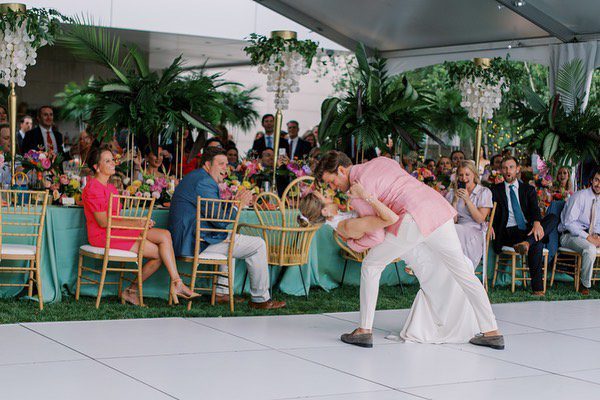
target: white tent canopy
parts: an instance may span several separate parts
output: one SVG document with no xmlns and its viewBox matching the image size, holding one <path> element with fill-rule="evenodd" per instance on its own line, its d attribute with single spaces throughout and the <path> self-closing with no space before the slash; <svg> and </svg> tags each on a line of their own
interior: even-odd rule
<svg viewBox="0 0 600 400">
<path fill-rule="evenodd" d="M 382 56 L 388 59 L 388 71 L 393 74 L 446 61 L 468 60 L 477 57 L 492 57 L 509 55 L 513 59 L 538 63 L 550 66 L 550 85 L 552 89 L 556 73 L 564 63 L 574 58 L 582 59 L 588 75 L 588 93 L 593 70 L 600 65 L 600 0 L 368 0 L 254 0 L 353 51 L 360 41 L 371 51 L 379 51 Z"/>
<path fill-rule="evenodd" d="M 418 59 L 426 56 L 433 62 L 438 55 L 438 62 L 467 53 L 506 52 L 510 49 L 512 54 L 517 49 L 580 41 L 600 39 L 600 1 L 596 0 L 451 0 L 301 0 L 255 0 L 261 4 L 352 50 L 361 42 L 371 49 L 378 49 L 384 57 L 391 59 Z"/>
</svg>

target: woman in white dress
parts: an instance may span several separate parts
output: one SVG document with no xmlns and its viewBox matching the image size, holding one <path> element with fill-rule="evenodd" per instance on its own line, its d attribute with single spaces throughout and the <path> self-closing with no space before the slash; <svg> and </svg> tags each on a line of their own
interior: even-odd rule
<svg viewBox="0 0 600 400">
<path fill-rule="evenodd" d="M 420 252 L 418 246 L 403 257 L 404 261 L 411 267 L 421 286 L 417 294 L 408 317 L 400 334 L 390 334 L 388 339 L 424 343 L 467 343 L 479 330 L 474 312 L 464 293 L 445 268 L 433 269 L 421 268 L 422 265 L 431 265 L 430 252 Z M 369 201 L 377 215 L 359 218 L 354 212 L 340 212 L 337 204 L 316 192 L 310 193 L 302 198 L 299 205 L 300 214 L 299 221 L 302 225 L 326 223 L 336 230 L 341 237 L 345 238 L 349 247 L 356 251 L 367 250 L 360 239 L 370 237 L 369 243 L 373 243 L 373 237 L 382 242 L 385 236 L 384 228 L 394 223 L 399 218 L 394 212 L 369 193 L 359 184 L 354 184 L 350 191 L 351 195 Z"/>
</svg>

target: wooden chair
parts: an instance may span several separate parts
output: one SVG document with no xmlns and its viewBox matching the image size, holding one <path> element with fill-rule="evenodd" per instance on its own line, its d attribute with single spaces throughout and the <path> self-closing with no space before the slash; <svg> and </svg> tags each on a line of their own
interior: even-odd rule
<svg viewBox="0 0 600 400">
<path fill-rule="evenodd" d="M 118 290 L 122 303 L 126 302 L 121 296 L 123 281 L 134 282 L 134 279 L 129 279 L 125 274 L 135 274 L 137 279 L 139 299 L 140 306 L 143 306 L 143 283 L 142 278 L 143 250 L 153 210 L 155 199 L 151 198 L 124 196 L 111 194 L 108 209 L 108 223 L 106 231 L 106 242 L 105 247 L 95 247 L 88 244 L 80 247 L 76 291 L 75 299 L 79 301 L 81 285 L 98 285 L 98 289 L 95 308 L 99 308 L 102 294 L 105 285 L 118 285 Z M 120 239 L 135 240 L 139 242 L 139 248 L 138 253 L 110 248 L 110 242 L 114 239 Z M 126 230 L 140 233 L 137 238 L 115 234 L 112 229 Z M 82 264 L 85 257 L 102 261 L 102 266 L 99 268 Z M 106 281 L 108 272 L 119 272 L 119 279 L 114 282 Z M 113 215 L 113 203 L 115 198 L 122 206 L 115 212 L 121 215 Z M 128 226 L 122 222 L 138 223 L 138 227 Z M 110 262 L 118 262 L 120 267 L 109 267 Z M 98 277 L 100 279 L 84 275 L 84 271 Z M 133 267 L 126 267 L 125 264 L 133 264 Z"/>
<path fill-rule="evenodd" d="M 550 282 L 550 286 L 553 287 L 556 272 L 567 274 L 573 276 L 575 291 L 578 292 L 580 283 L 582 258 L 581 254 L 575 251 L 565 247 L 559 247 L 559 248 L 554 258 L 553 267 Z"/>
<path fill-rule="evenodd" d="M 219 277 L 224 277 L 228 280 L 230 311 L 234 313 L 234 283 L 233 279 L 235 267 L 235 260 L 233 256 L 233 251 L 238 223 L 241 212 L 240 207 L 240 202 L 236 200 L 223 200 L 197 197 L 196 230 L 194 255 L 189 257 L 183 256 L 176 259 L 193 265 L 190 273 L 179 273 L 183 276 L 190 279 L 190 290 L 195 291 L 211 290 L 211 305 L 215 304 L 217 286 Z M 201 250 L 204 244 L 209 245 L 202 236 L 203 233 L 208 234 L 218 233 L 228 235 L 222 243 L 228 243 L 227 255 Z M 196 286 L 198 278 L 210 278 L 211 287 L 204 287 Z M 217 228 L 212 224 L 216 222 L 228 225 L 223 228 Z M 220 271 L 219 267 L 224 265 L 228 266 L 226 271 Z M 200 266 L 208 266 L 213 268 L 206 270 L 200 270 Z M 187 309 L 191 310 L 192 300 L 187 303 Z"/>
<path fill-rule="evenodd" d="M 488 217 L 488 225 L 487 229 L 484 233 L 484 245 L 482 261 L 482 268 L 481 272 L 475 272 L 476 275 L 481 275 L 483 284 L 487 292 L 488 288 L 488 279 L 487 275 L 488 265 L 488 261 L 489 249 L 491 245 L 492 233 L 492 226 L 495 215 L 497 204 L 498 203 L 494 202 L 493 207 Z M 477 269 L 477 265 L 475 268 Z"/>
<path fill-rule="evenodd" d="M 27 283 L 0 283 L 0 286 L 23 287 L 28 287 L 28 296 L 33 296 L 33 285 L 35 281 L 38 296 L 39 308 L 43 311 L 43 300 L 41 270 L 41 245 L 48 200 L 48 191 L 6 190 L 0 190 L 1 205 L 0 210 L 0 256 L 2 261 L 6 260 L 25 261 L 27 266 L 14 266 L 0 265 L 0 273 L 17 274 L 28 273 Z M 28 244 L 20 243 L 7 243 L 3 241 L 7 238 L 14 238 L 18 242 L 29 242 Z"/>
<path fill-rule="evenodd" d="M 315 178 L 311 176 L 304 176 L 295 179 L 287 186 L 282 195 L 283 206 L 287 209 L 291 209 L 298 208 L 299 201 L 304 190 L 315 182 Z"/>
<path fill-rule="evenodd" d="M 309 251 L 312 240 L 321 225 L 314 225 L 306 227 L 300 227 L 297 221 L 298 211 L 286 209 L 276 194 L 266 192 L 260 194 L 255 201 L 254 209 L 260 224 L 240 224 L 240 233 L 245 233 L 254 236 L 262 237 L 266 243 L 269 265 L 287 268 L 294 266 L 298 266 L 306 298 L 308 298 L 308 292 L 301 267 L 308 262 Z M 273 287 L 271 278 L 271 293 Z M 243 281 L 245 286 L 246 276 Z"/>
<path fill-rule="evenodd" d="M 345 260 L 344 264 L 344 268 L 342 273 L 341 282 L 340 286 L 343 286 L 348 263 L 349 261 L 353 261 L 361 264 L 368 253 L 368 250 L 361 252 L 357 252 L 351 249 L 341 238 L 338 233 L 334 229 L 333 234 L 334 239 L 340 248 L 340 256 Z M 402 260 L 398 258 L 392 261 L 394 265 L 397 277 L 399 282 L 401 293 L 404 294 L 404 288 L 399 274 L 398 263 Z"/>
<path fill-rule="evenodd" d="M 515 286 L 517 281 L 523 282 L 523 286 L 527 287 L 527 282 L 531 280 L 527 266 L 526 257 L 523 257 L 515 251 L 513 247 L 503 246 L 501 253 L 497 255 L 495 264 L 492 288 L 494 287 L 497 279 L 498 272 L 503 273 L 509 273 L 499 267 L 502 265 L 509 266 L 511 277 L 511 290 L 513 294 L 515 291 Z M 545 247 L 543 250 L 543 291 L 546 293 L 548 261 L 549 252 Z M 517 265 L 517 258 L 518 256 L 521 260 L 520 266 Z M 521 276 L 517 276 L 517 272 L 521 272 Z"/>
</svg>

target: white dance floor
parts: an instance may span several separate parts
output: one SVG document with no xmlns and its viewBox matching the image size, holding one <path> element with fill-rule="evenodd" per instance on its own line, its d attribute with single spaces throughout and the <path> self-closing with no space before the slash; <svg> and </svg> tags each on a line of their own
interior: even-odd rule
<svg viewBox="0 0 600 400">
<path fill-rule="evenodd" d="M 384 400 L 433 399 L 600 399 L 600 300 L 515 303 L 493 306 L 506 339 L 507 350 L 498 351 L 467 345 L 425 345 L 390 342 L 384 338 L 388 331 L 399 331 L 408 310 L 379 311 L 376 318 L 375 348 L 365 349 L 345 345 L 338 340 L 339 335 L 354 328 L 358 313 L 261 317 L 191 318 L 44 323 L 28 323 L 0 326 L 0 399 L 194 399 L 262 399 Z"/>
</svg>

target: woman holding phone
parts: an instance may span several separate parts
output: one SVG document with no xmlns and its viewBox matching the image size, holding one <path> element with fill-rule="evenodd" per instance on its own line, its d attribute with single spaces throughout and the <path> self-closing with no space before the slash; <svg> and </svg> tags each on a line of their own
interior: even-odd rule
<svg viewBox="0 0 600 400">
<path fill-rule="evenodd" d="M 486 219 L 493 207 L 492 194 L 490 190 L 480 185 L 480 179 L 473 161 L 463 161 L 459 163 L 456 174 L 457 178 L 446 198 L 458 212 L 455 218 L 456 230 L 460 240 L 465 256 L 471 260 L 474 270 L 481 260 L 483 253 L 483 249 L 485 234 L 487 227 Z"/>
</svg>

